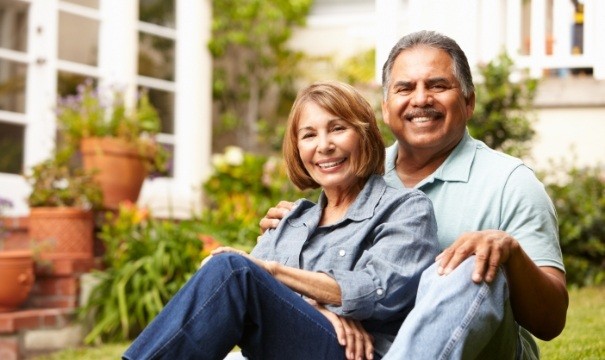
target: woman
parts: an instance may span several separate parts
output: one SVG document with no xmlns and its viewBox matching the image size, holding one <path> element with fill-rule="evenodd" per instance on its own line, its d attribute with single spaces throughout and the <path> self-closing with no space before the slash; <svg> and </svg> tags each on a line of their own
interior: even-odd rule
<svg viewBox="0 0 605 360">
<path fill-rule="evenodd" d="M 221 359 L 237 344 L 248 359 L 306 359 L 379 358 L 385 353 L 414 302 L 419 274 L 433 262 L 437 253 L 436 224 L 430 200 L 417 190 L 397 190 L 387 187 L 381 176 L 384 171 L 384 146 L 371 105 L 350 85 L 333 82 L 312 84 L 299 93 L 289 116 L 283 147 L 288 174 L 295 185 L 302 189 L 322 187 L 322 192 L 318 204 L 302 199 L 278 227 L 265 233 L 250 255 L 232 248 L 218 248 L 212 257 L 180 291 L 134 342 L 124 355 L 124 359 Z M 364 347 L 364 341 L 357 341 L 355 350 L 339 342 L 335 328 L 327 317 L 336 315 L 347 320 L 355 334 L 369 333 L 374 345 Z"/>
</svg>

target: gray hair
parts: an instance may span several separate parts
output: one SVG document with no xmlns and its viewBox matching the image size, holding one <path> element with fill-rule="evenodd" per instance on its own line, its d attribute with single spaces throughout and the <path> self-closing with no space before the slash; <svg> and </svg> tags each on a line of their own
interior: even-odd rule
<svg viewBox="0 0 605 360">
<path fill-rule="evenodd" d="M 442 50 L 449 54 L 454 63 L 453 73 L 460 84 L 463 95 L 468 99 L 474 91 L 474 86 L 470 67 L 466 55 L 456 42 L 452 39 L 439 33 L 432 31 L 423 30 L 418 32 L 412 33 L 402 37 L 392 49 L 383 67 L 382 74 L 382 83 L 384 100 L 387 98 L 391 73 L 395 60 L 401 52 L 419 46 L 426 46 Z"/>
</svg>

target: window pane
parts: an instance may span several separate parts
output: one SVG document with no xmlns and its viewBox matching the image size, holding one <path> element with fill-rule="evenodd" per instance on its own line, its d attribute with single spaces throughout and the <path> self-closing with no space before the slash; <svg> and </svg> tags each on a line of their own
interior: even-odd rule
<svg viewBox="0 0 605 360">
<path fill-rule="evenodd" d="M 174 95 L 173 93 L 155 89 L 147 89 L 147 91 L 150 101 L 158 111 L 161 121 L 161 132 L 167 134 L 174 134 Z"/>
<path fill-rule="evenodd" d="M 0 59 L 0 109 L 8 111 L 24 113 L 25 111 L 25 90 L 27 67 L 26 65 L 7 60 Z"/>
<path fill-rule="evenodd" d="M 141 33 L 139 36 L 138 74 L 155 78 L 172 81 L 174 80 L 174 41 L 172 40 L 148 34 Z"/>
<path fill-rule="evenodd" d="M 91 78 L 83 75 L 71 73 L 63 71 L 59 71 L 58 76 L 58 80 L 57 91 L 59 97 L 64 97 L 68 95 L 73 95 L 77 94 L 77 87 L 82 84 L 90 78 L 93 82 L 93 87 L 97 87 L 97 79 Z"/>
<path fill-rule="evenodd" d="M 25 52 L 27 48 L 27 34 L 28 22 L 27 11 L 28 4 L 11 0 L 0 0 L 0 47 L 12 50 Z"/>
<path fill-rule="evenodd" d="M 84 6 L 96 9 L 100 8 L 99 7 L 99 0 L 62 0 L 66 2 Z"/>
<path fill-rule="evenodd" d="M 97 21 L 68 13 L 59 13 L 59 40 L 58 55 L 60 59 L 95 66 L 97 65 L 98 49 L 99 25 Z"/>
<path fill-rule="evenodd" d="M 141 21 L 167 27 L 174 28 L 175 21 L 174 6 L 174 0 L 139 0 L 139 12 Z"/>
<path fill-rule="evenodd" d="M 18 174 L 22 173 L 22 169 L 24 149 L 24 127 L 20 125 L 17 125 L 0 122 L 0 173 L 5 173 Z"/>
</svg>

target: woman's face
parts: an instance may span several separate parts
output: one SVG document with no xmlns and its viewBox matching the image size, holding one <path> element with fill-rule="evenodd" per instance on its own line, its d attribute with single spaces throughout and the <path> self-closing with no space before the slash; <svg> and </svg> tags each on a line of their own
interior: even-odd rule
<svg viewBox="0 0 605 360">
<path fill-rule="evenodd" d="M 331 114 L 313 102 L 307 102 L 303 107 L 297 129 L 297 144 L 301 160 L 311 177 L 326 191 L 345 191 L 356 184 L 358 180 L 354 172 L 354 166 L 359 160 L 359 148 L 360 136 L 348 122 Z"/>
</svg>

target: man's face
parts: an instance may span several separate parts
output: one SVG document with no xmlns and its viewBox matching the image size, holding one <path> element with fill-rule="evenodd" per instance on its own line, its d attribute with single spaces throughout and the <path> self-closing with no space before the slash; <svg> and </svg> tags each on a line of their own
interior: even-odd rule
<svg viewBox="0 0 605 360">
<path fill-rule="evenodd" d="M 474 107 L 474 93 L 467 101 L 463 94 L 458 81 L 454 75 L 453 61 L 447 53 L 439 49 L 426 46 L 417 46 L 400 53 L 396 59 L 391 74 L 387 97 L 383 101 L 382 106 L 383 118 L 399 142 L 399 146 L 411 153 L 423 152 L 432 155 L 449 153 L 461 139 L 465 131 L 466 122 L 472 114 Z"/>
</svg>

